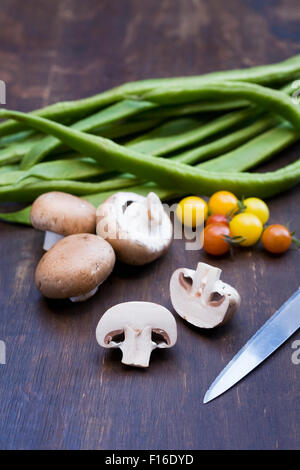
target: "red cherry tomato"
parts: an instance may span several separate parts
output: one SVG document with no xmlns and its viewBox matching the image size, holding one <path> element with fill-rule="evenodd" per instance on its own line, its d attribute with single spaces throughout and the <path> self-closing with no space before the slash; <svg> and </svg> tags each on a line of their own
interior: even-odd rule
<svg viewBox="0 0 300 470">
<path fill-rule="evenodd" d="M 228 220 L 225 215 L 221 214 L 213 214 L 209 216 L 206 221 L 206 226 L 210 224 L 217 223 L 222 223 L 229 226 L 229 224 Z"/>
<path fill-rule="evenodd" d="M 290 246 L 292 242 L 292 237 L 289 230 L 285 226 L 278 224 L 274 224 L 267 227 L 263 233 L 262 237 L 262 241 L 264 248 L 268 251 L 272 253 L 278 254 L 286 252 Z"/>
<path fill-rule="evenodd" d="M 225 235 L 230 237 L 230 230 L 228 226 L 223 223 L 214 223 L 209 225 L 205 227 L 204 232 L 203 249 L 209 254 L 217 256 L 223 255 L 227 253 L 230 249 L 230 245 L 224 238 Z"/>
</svg>

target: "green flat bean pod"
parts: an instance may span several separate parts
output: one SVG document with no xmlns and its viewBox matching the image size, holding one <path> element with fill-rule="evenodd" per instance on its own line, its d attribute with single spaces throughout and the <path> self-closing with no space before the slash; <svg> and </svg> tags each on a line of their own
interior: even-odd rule
<svg viewBox="0 0 300 470">
<path fill-rule="evenodd" d="M 16 184 L 15 183 L 22 177 L 23 173 L 24 172 L 17 170 L 13 170 L 15 171 L 5 172 L 2 174 L 0 174 L 0 186 L 4 186 Z"/>
<path fill-rule="evenodd" d="M 31 226 L 30 216 L 31 206 L 29 206 L 21 210 L 14 212 L 10 212 L 0 213 L 0 219 L 4 220 L 8 222 L 21 224 Z"/>
<path fill-rule="evenodd" d="M 234 171 L 243 171 L 243 170 L 259 163 L 266 157 L 263 151 L 264 148 L 269 156 L 269 146 L 263 145 L 258 153 L 256 145 L 251 160 L 243 160 L 241 153 L 243 151 L 243 147 L 238 148 L 239 154 L 235 152 L 232 152 L 225 155 L 222 161 L 222 168 L 227 171 L 234 166 L 232 160 L 233 157 L 235 165 L 238 160 L 238 167 L 234 167 Z M 153 191 L 164 201 L 190 194 L 190 190 L 182 191 L 174 189 L 165 189 L 153 183 L 144 183 L 144 184 L 130 187 L 130 191 L 146 196 L 150 190 Z M 24 210 L 10 213 L 0 214 L 0 218 L 7 221 L 12 222 L 29 225 L 31 224 L 29 219 L 30 207 L 26 213 Z M 113 190 L 92 194 L 84 195 L 83 198 L 89 201 L 97 207 L 106 199 L 116 192 Z M 286 133 L 282 134 L 281 127 L 272 128 L 272 141 L 279 143 L 281 139 L 286 140 Z M 269 134 L 266 133 L 261 136 L 270 143 Z M 281 170 L 280 171 L 283 176 L 285 171 L 290 172 L 290 168 L 286 167 Z M 218 171 L 220 167 L 214 165 L 213 170 Z M 203 164 L 199 164 L 197 168 L 201 168 Z M 290 132 L 295 133 L 291 129 Z"/>
<path fill-rule="evenodd" d="M 22 158 L 36 143 L 41 137 L 37 135 L 36 137 L 32 137 L 27 140 L 19 142 L 16 142 L 6 146 L 5 148 L 0 149 L 0 166 L 20 162 Z"/>
<path fill-rule="evenodd" d="M 267 198 L 274 195 L 274 191 L 267 192 L 260 189 L 264 184 L 271 185 L 276 185 L 278 181 L 285 190 L 300 182 L 300 159 L 282 169 L 272 172 L 255 174 L 249 173 L 245 173 L 239 174 L 240 178 L 235 181 L 245 179 L 245 183 L 243 185 L 247 192 L 246 193 L 247 196 L 255 196 Z M 198 192 L 191 190 L 170 189 L 165 188 L 153 183 L 147 183 L 130 187 L 130 191 L 144 196 L 147 195 L 150 191 L 154 191 L 162 201 L 166 201 L 185 196 L 189 194 L 195 194 L 204 195 L 200 188 Z M 110 191 L 97 194 L 84 195 L 83 198 L 89 201 L 97 207 L 109 197 L 115 193 L 115 191 Z M 259 192 L 253 192 L 253 181 L 258 182 Z M 225 182 L 229 174 L 221 172 L 220 177 Z M 209 195 L 215 193 L 215 188 L 209 192 Z M 247 176 L 251 176 L 249 177 L 247 190 L 246 187 Z M 221 181 L 220 189 L 224 189 Z M 297 175 L 293 179 L 293 173 Z M 216 170 L 215 175 L 219 174 Z M 243 193 L 239 196 L 242 197 Z"/>
<path fill-rule="evenodd" d="M 119 121 L 129 117 L 134 118 L 134 116 L 143 114 L 145 109 L 151 112 L 155 111 L 156 105 L 145 102 L 130 100 L 124 100 L 101 111 L 77 122 L 71 127 L 86 132 L 96 133 L 109 138 L 121 136 L 137 130 L 149 127 L 149 121 L 145 123 L 141 120 L 131 124 L 131 128 L 125 126 L 120 123 L 117 125 Z M 44 137 L 37 135 L 24 142 L 24 140 L 16 146 L 11 147 L 12 156 L 10 157 L 16 161 L 14 154 L 14 147 L 17 152 L 19 162 L 19 156 L 23 157 L 21 165 L 21 169 L 27 169 L 31 167 L 36 163 L 46 158 L 52 152 L 56 152 L 64 147 L 59 140 L 51 136 Z M 213 132 L 214 126 L 213 122 L 207 126 L 209 127 L 199 130 L 199 138 L 201 139 Z M 196 131 L 187 137 L 192 143 L 198 139 L 198 132 Z M 290 93 L 294 90 L 290 84 L 282 89 L 286 93 Z M 157 135 L 148 135 L 151 140 L 151 145 L 154 145 Z M 176 149 L 175 140 L 166 145 L 168 151 L 168 145 Z M 226 117 L 224 123 L 220 117 L 220 121 L 221 131 L 223 124 L 227 128 Z M 182 108 L 192 108 L 196 105 L 193 104 L 184 106 Z M 220 104 L 212 101 L 210 105 L 215 106 Z M 228 115 L 228 126 L 230 126 L 230 115 Z M 7 162 L 9 153 L 6 153 L 6 157 L 5 162 Z M 35 143 L 32 147 L 29 142 Z M 216 121 L 216 127 L 218 127 L 218 121 Z M 167 128 L 163 130 L 167 134 Z M 148 150 L 152 153 L 152 147 Z M 153 126 L 153 119 L 150 126 Z M 161 141 L 158 143 L 161 148 Z M 176 140 L 179 144 L 180 139 Z M 181 143 L 184 144 L 184 138 Z M 196 106 L 199 106 L 199 102 Z"/>
<path fill-rule="evenodd" d="M 229 99 L 231 100 L 206 101 L 201 101 L 197 103 L 194 103 L 182 105 L 177 105 L 161 106 L 148 111 L 141 112 L 139 116 L 135 118 L 136 117 L 131 118 L 134 120 L 143 119 L 166 118 L 190 115 L 199 114 L 220 112 L 229 111 L 241 108 L 249 107 L 249 102 L 245 100 L 235 100 Z"/>
<path fill-rule="evenodd" d="M 19 171 L 19 177 L 17 183 L 29 177 L 34 176 L 34 177 L 46 180 L 62 180 L 66 179 L 71 180 L 79 180 L 97 177 L 103 175 L 110 173 L 110 170 L 102 168 L 94 161 L 90 159 L 81 158 L 72 160 L 64 159 L 54 161 L 44 162 L 36 165 L 29 170 L 25 171 Z M 1 181 L 1 174 L 0 176 L 0 183 Z"/>
<path fill-rule="evenodd" d="M 20 120 L 43 132 L 50 133 L 72 148 L 96 160 L 104 167 L 114 170 L 129 172 L 144 180 L 153 181 L 166 188 L 176 188 L 180 190 L 209 195 L 218 190 L 222 189 L 232 191 L 238 196 L 246 196 L 254 194 L 258 197 L 268 197 L 279 193 L 298 183 L 300 179 L 300 162 L 289 166 L 283 177 L 282 171 L 255 174 L 249 173 L 224 173 L 212 172 L 188 166 L 179 162 L 172 161 L 172 166 L 166 159 L 139 153 L 119 145 L 107 139 L 83 133 L 46 119 L 13 111 L 1 111 L 0 116 L 9 117 Z"/>
<path fill-rule="evenodd" d="M 126 147 L 136 151 L 152 155 L 164 155 L 177 150 L 194 144 L 218 133 L 229 129 L 235 125 L 240 124 L 258 115 L 258 110 L 250 108 L 240 111 L 236 111 L 226 114 L 206 123 L 192 119 L 185 118 L 177 119 L 162 125 L 145 135 L 141 136 L 126 144 Z"/>
<path fill-rule="evenodd" d="M 3 166 L 1 167 L 0 165 L 0 175 L 6 173 L 6 172 L 15 171 L 19 169 L 19 165 L 17 164 L 10 164 L 8 165 Z"/>
<path fill-rule="evenodd" d="M 265 114 L 257 119 L 251 124 L 235 131 L 216 140 L 174 156 L 174 160 L 189 164 L 194 164 L 201 161 L 210 159 L 217 156 L 221 156 L 230 151 L 254 137 L 273 127 L 273 128 L 279 125 L 282 121 L 278 116 L 274 116 L 271 114 Z M 295 89 L 289 84 L 282 88 L 281 90 L 289 94 Z M 258 150 L 262 158 L 267 158 L 264 154 L 264 150 L 267 146 L 263 144 Z M 226 170 L 225 162 L 229 164 L 229 156 L 222 160 L 223 164 L 220 167 Z M 279 135 L 275 135 L 276 142 L 283 137 L 280 130 L 278 132 Z M 211 167 L 206 169 L 215 169 L 219 170 L 218 166 L 213 163 Z M 284 142 L 282 149 L 289 144 Z M 277 149 L 281 149 L 279 142 Z M 245 154 L 241 154 L 241 158 L 245 156 Z M 232 168 L 232 166 L 228 166 L 228 170 Z M 234 157 L 234 161 L 236 164 L 236 160 Z M 275 149 L 274 153 L 276 153 L 276 146 Z M 250 169 L 253 166 L 249 166 Z"/>
<path fill-rule="evenodd" d="M 141 135 L 125 144 L 125 146 L 134 150 L 144 153 L 148 153 L 152 155 L 162 155 L 168 153 L 169 146 L 175 146 L 175 148 L 180 145 L 179 141 L 186 140 L 191 135 L 202 127 L 204 123 L 202 120 L 189 117 L 184 118 L 180 118 L 169 121 L 160 125 L 149 132 Z"/>
<path fill-rule="evenodd" d="M 162 118 L 151 118 L 143 120 L 121 120 L 115 123 L 101 126 L 99 129 L 95 129 L 93 133 L 111 139 L 118 139 L 131 136 L 140 132 L 147 131 L 152 128 L 156 127 L 162 123 Z"/>
<path fill-rule="evenodd" d="M 32 177 L 14 185 L 0 186 L 0 201 L 31 202 L 37 197 L 45 192 L 54 191 L 60 191 L 69 193 L 80 196 L 99 192 L 103 191 L 114 190 L 114 191 L 132 186 L 142 182 L 142 181 L 135 178 L 112 178 L 108 180 L 94 183 L 69 180 L 62 180 L 42 181 L 37 178 Z"/>
<path fill-rule="evenodd" d="M 202 163 L 201 167 L 202 169 L 214 171 L 216 167 L 219 171 L 227 171 L 237 172 L 247 170 L 264 162 L 296 141 L 300 139 L 300 132 L 297 132 L 289 126 L 283 124 L 272 129 L 260 135 L 236 149 L 226 154 L 212 160 Z"/>
<path fill-rule="evenodd" d="M 87 159 L 82 158 L 73 160 L 65 159 L 41 163 L 36 165 L 28 171 L 19 170 L 17 166 L 12 166 L 11 169 L 4 172 L 0 172 L 0 186 L 15 184 L 19 183 L 29 177 L 35 177 L 44 180 L 84 180 L 110 174 L 110 170 L 105 169 L 100 167 L 99 164 L 91 159 Z"/>
<path fill-rule="evenodd" d="M 274 126 L 278 122 L 278 118 L 271 115 L 265 115 L 251 124 L 238 130 L 206 144 L 192 149 L 175 156 L 171 158 L 179 162 L 191 165 L 204 160 L 208 160 L 215 157 L 226 153 L 265 131 L 266 130 Z M 214 164 L 214 169 L 218 170 L 218 166 Z"/>
<path fill-rule="evenodd" d="M 149 92 L 143 96 L 143 99 L 161 104 L 180 103 L 185 103 L 197 100 L 210 98 L 215 100 L 221 98 L 244 98 L 257 105 L 281 116 L 293 124 L 295 128 L 300 130 L 300 109 L 298 105 L 294 103 L 293 99 L 283 91 L 275 90 L 258 85 L 249 83 L 224 81 L 221 86 L 214 83 L 197 86 L 174 87 L 174 86 L 165 87 Z"/>
<path fill-rule="evenodd" d="M 193 193 L 189 190 L 167 189 L 159 186 L 154 183 L 141 184 L 130 186 L 130 191 L 145 196 L 151 191 L 154 191 L 162 201 L 166 201 L 187 195 Z M 27 208 L 27 212 L 24 208 L 23 210 L 9 213 L 4 213 L 0 214 L 0 218 L 6 221 L 28 225 L 32 225 L 29 217 L 31 205 Z M 107 198 L 114 194 L 117 190 L 110 190 L 101 192 L 83 195 L 82 197 L 92 203 L 96 207 L 103 203 Z M 267 174 L 268 178 L 266 179 L 273 179 L 276 185 L 276 178 L 283 178 L 286 171 L 288 177 L 295 171 L 300 172 L 300 164 L 299 160 L 296 164 L 292 164 L 281 170 Z M 201 191 L 195 194 L 202 194 Z"/>
<path fill-rule="evenodd" d="M 278 125 L 268 132 L 262 133 L 259 137 L 259 142 L 255 139 L 250 140 L 248 146 L 241 146 L 234 151 L 217 158 L 212 161 L 198 164 L 196 168 L 203 168 L 210 171 L 219 172 L 230 172 L 228 171 L 240 172 L 254 167 L 266 160 L 277 151 L 283 149 L 289 144 L 299 139 L 299 135 L 290 127 L 286 125 Z M 177 197 L 181 197 L 191 193 L 191 191 L 181 191 L 172 189 L 168 190 L 153 183 L 146 183 L 148 184 L 139 185 L 129 189 L 142 195 L 146 195 L 151 190 L 155 192 L 162 200 L 168 200 Z M 87 196 L 88 200 L 93 203 L 96 207 L 114 192 L 106 194 L 104 193 Z M 263 123 L 267 125 L 278 123 L 278 119 L 266 116 L 262 118 Z M 217 144 L 224 149 L 227 147 L 223 145 L 223 139 L 231 138 L 231 135 L 203 147 L 203 149 Z M 249 126 L 250 131 L 255 130 L 262 130 L 261 123 L 258 121 Z M 192 155 L 187 155 L 191 152 L 186 152 L 187 159 L 187 163 L 195 163 Z M 290 166 L 280 170 L 281 175 L 284 176 L 285 171 L 290 172 Z M 236 133 L 245 132 L 245 128 L 240 131 Z M 217 160 L 221 163 L 216 165 Z M 197 194 L 201 195 L 201 191 Z"/>
<path fill-rule="evenodd" d="M 30 130 L 27 130 L 16 133 L 0 138 L 0 147 L 5 146 L 6 146 L 20 142 L 25 140 L 34 136 L 35 132 L 36 131 Z"/>
<path fill-rule="evenodd" d="M 152 108 L 156 106 L 155 104 L 149 103 L 143 101 L 139 102 L 132 100 L 124 100 L 101 111 L 77 122 L 70 127 L 85 132 L 92 132 L 97 129 L 102 125 L 112 124 L 114 122 L 122 118 L 134 115 L 142 110 Z M 45 137 L 34 146 L 30 148 L 28 152 L 23 159 L 20 166 L 23 170 L 28 169 L 45 158 L 48 155 L 52 152 L 56 151 L 62 147 L 60 140 L 52 136 Z"/>
</svg>

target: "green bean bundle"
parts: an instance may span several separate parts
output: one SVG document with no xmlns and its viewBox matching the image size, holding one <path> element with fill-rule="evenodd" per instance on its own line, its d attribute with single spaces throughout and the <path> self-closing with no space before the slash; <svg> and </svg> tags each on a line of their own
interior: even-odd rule
<svg viewBox="0 0 300 470">
<path fill-rule="evenodd" d="M 292 81 L 300 77 L 300 54 L 278 64 L 231 71 L 215 72 L 200 76 L 144 80 L 125 84 L 91 97 L 75 101 L 57 103 L 27 114 L 16 111 L 0 110 L 0 118 L 9 120 L 0 123 L 0 201 L 32 202 L 38 195 L 51 190 L 67 191 L 85 198 L 97 205 L 119 189 L 127 188 L 143 195 L 153 189 L 163 201 L 191 193 L 209 195 L 218 190 L 229 190 L 240 196 L 274 196 L 298 183 L 300 179 L 300 160 L 276 171 L 265 173 L 244 173 L 270 158 L 300 139 L 300 107 L 292 95 L 294 88 Z M 7 221 L 29 224 L 29 207 L 15 213 L 0 214 Z"/>
<path fill-rule="evenodd" d="M 210 194 L 221 189 L 229 190 L 240 196 L 247 196 L 253 194 L 262 197 L 267 197 L 275 195 L 298 183 L 300 179 L 300 160 L 283 170 L 271 173 L 258 174 L 244 173 L 217 173 L 192 167 L 179 162 L 172 162 L 171 166 L 168 161 L 160 157 L 155 157 L 137 152 L 119 145 L 108 139 L 83 133 L 79 131 L 46 119 L 14 111 L 2 111 L 0 116 L 11 117 L 26 123 L 40 131 L 53 135 L 75 150 L 93 158 L 106 168 L 119 171 L 129 172 L 143 179 L 153 181 L 167 188 L 178 188 L 182 190 L 197 193 Z"/>
</svg>

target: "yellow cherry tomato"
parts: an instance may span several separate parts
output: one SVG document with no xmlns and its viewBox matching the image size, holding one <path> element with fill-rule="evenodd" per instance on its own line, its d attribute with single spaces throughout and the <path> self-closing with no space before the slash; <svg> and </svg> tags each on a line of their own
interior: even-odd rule
<svg viewBox="0 0 300 470">
<path fill-rule="evenodd" d="M 227 215 L 232 212 L 236 210 L 238 206 L 238 200 L 234 194 L 228 191 L 218 191 L 211 196 L 209 200 L 208 207 L 211 214 L 218 214 Z"/>
<path fill-rule="evenodd" d="M 177 218 L 186 226 L 194 228 L 202 224 L 206 218 L 208 213 L 208 209 L 206 201 L 199 197 L 191 196 L 192 197 L 187 197 L 181 200 L 177 206 L 176 211 Z"/>
<path fill-rule="evenodd" d="M 268 207 L 264 201 L 258 198 L 254 197 L 251 197 L 244 200 L 244 205 L 246 206 L 245 211 L 247 213 L 251 213 L 257 216 L 261 221 L 263 225 L 265 225 L 269 218 L 269 211 Z"/>
<path fill-rule="evenodd" d="M 256 215 L 249 213 L 240 213 L 233 217 L 229 224 L 232 238 L 233 237 L 239 236 L 244 238 L 245 240 L 240 243 L 241 246 L 250 246 L 255 244 L 260 238 L 263 230 L 263 226 L 261 221 Z"/>
</svg>

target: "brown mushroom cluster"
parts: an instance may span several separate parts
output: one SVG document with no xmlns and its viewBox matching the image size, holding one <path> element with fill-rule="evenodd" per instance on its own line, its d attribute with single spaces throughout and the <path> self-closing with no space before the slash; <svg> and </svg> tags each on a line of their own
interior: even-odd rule
<svg viewBox="0 0 300 470">
<path fill-rule="evenodd" d="M 87 201 L 75 196 L 60 192 L 50 192 L 42 195 L 36 199 L 31 210 L 31 222 L 34 227 L 45 232 L 44 248 L 46 252 L 41 259 L 36 269 L 35 280 L 37 287 L 45 297 L 56 299 L 69 299 L 74 302 L 84 301 L 94 295 L 99 287 L 112 272 L 115 262 L 115 254 L 113 248 L 103 239 L 95 234 L 96 224 L 96 208 Z"/>
<path fill-rule="evenodd" d="M 148 263 L 156 259 L 166 251 L 172 242 L 172 225 L 169 217 L 165 212 L 160 200 L 155 194 L 150 192 L 147 198 L 134 193 L 117 193 L 100 205 L 96 214 L 96 208 L 90 203 L 78 197 L 63 192 L 49 192 L 38 197 L 32 206 L 30 217 L 33 227 L 45 232 L 44 248 L 46 252 L 37 266 L 35 277 L 37 287 L 45 297 L 60 299 L 68 298 L 74 302 L 86 300 L 96 293 L 99 285 L 103 283 L 113 270 L 116 258 L 128 264 L 141 265 Z"/>
</svg>

